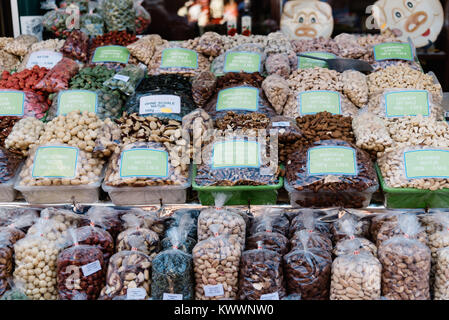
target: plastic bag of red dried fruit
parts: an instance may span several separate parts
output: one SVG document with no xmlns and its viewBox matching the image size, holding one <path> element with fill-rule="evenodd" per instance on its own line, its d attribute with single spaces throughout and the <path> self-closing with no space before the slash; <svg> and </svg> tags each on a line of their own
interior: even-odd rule
<svg viewBox="0 0 449 320">
<path fill-rule="evenodd" d="M 42 119 L 45 115 L 45 113 L 48 109 L 48 105 L 45 98 L 41 95 L 30 91 L 22 91 L 14 90 L 0 89 L 0 101 L 2 101 L 2 110 L 0 116 L 32 117 L 34 117 L 38 119 Z"/>
<path fill-rule="evenodd" d="M 286 180 L 285 188 L 289 193 L 291 205 L 305 207 L 336 207 L 359 208 L 368 207 L 373 193 L 377 190 L 379 185 L 374 167 L 369 155 L 364 151 L 347 142 L 340 140 L 325 140 L 315 142 L 303 147 L 298 151 L 290 155 L 286 169 Z"/>
<path fill-rule="evenodd" d="M 78 64 L 74 61 L 68 58 L 63 58 L 50 70 L 40 82 L 35 85 L 35 89 L 45 91 L 49 93 L 54 93 L 59 91 L 68 89 L 69 81 L 74 75 L 78 72 L 79 68 Z"/>
<path fill-rule="evenodd" d="M 57 260 L 58 291 L 59 299 L 64 300 L 77 300 L 82 295 L 84 300 L 97 300 L 104 283 L 106 270 L 101 250 L 94 246 L 88 245 L 80 245 L 78 242 L 77 232 L 73 229 L 69 229 L 69 242 L 71 246 L 60 253 Z"/>
<path fill-rule="evenodd" d="M 136 28 L 136 34 L 145 34 L 146 31 L 148 27 L 151 23 L 151 16 L 149 12 L 142 6 L 143 0 L 134 0 L 134 6 L 136 13 L 136 18 L 135 22 Z"/>
<path fill-rule="evenodd" d="M 121 217 L 125 212 L 111 208 L 99 207 L 95 206 L 90 208 L 86 214 L 86 219 L 83 225 L 88 225 L 92 222 L 94 222 L 95 226 L 105 230 L 111 235 L 115 243 L 115 240 L 120 232 L 124 230 L 123 220 L 122 222 Z"/>
<path fill-rule="evenodd" d="M 105 264 L 109 263 L 109 259 L 114 253 L 114 243 L 112 238 L 110 234 L 106 231 L 100 228 L 95 227 L 95 223 L 91 220 L 91 225 L 82 227 L 75 229 L 76 238 L 79 244 L 88 245 L 93 246 L 101 250 Z"/>
</svg>

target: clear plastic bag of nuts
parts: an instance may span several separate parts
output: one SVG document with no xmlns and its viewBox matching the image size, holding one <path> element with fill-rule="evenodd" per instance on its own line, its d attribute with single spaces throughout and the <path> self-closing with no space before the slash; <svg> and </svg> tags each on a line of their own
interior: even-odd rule
<svg viewBox="0 0 449 320">
<path fill-rule="evenodd" d="M 219 231 L 222 225 L 211 224 L 209 227 L 212 236 L 198 243 L 193 250 L 193 259 L 196 284 L 195 289 L 195 300 L 204 300 L 237 299 L 238 289 L 238 276 L 240 257 L 241 259 L 242 246 L 237 237 L 233 237 L 226 233 L 220 233 Z"/>
<path fill-rule="evenodd" d="M 284 214 L 283 210 L 279 208 L 274 208 L 268 207 L 263 209 L 261 213 L 253 219 L 250 230 L 250 234 L 254 234 L 260 232 L 275 232 L 287 236 L 288 234 L 290 224 L 288 218 Z"/>
<path fill-rule="evenodd" d="M 292 237 L 289 241 L 289 246 L 291 251 L 298 250 L 304 250 L 303 241 L 304 234 L 308 232 L 307 243 L 307 248 L 314 248 L 328 252 L 332 252 L 332 241 L 327 237 L 321 233 L 315 230 L 311 227 L 295 232 Z"/>
<path fill-rule="evenodd" d="M 389 122 L 394 121 L 409 120 L 409 117 L 413 117 L 419 115 L 426 117 L 430 117 L 436 120 L 443 120 L 444 111 L 440 101 L 440 97 L 427 90 L 409 89 L 391 88 L 381 90 L 370 96 L 367 106 L 367 111 L 372 113 L 381 118 Z M 398 108 L 396 99 L 418 99 L 414 108 Z M 391 104 L 394 108 L 390 108 Z"/>
<path fill-rule="evenodd" d="M 14 259 L 13 244 L 9 239 L 9 235 L 4 232 L 0 232 L 0 297 L 4 294 L 8 288 L 8 278 L 12 276 Z"/>
<path fill-rule="evenodd" d="M 64 240 L 60 232 L 56 230 L 56 222 L 50 219 L 40 218 L 34 226 L 36 232 L 29 234 L 14 245 L 15 261 L 14 281 L 23 281 L 25 294 L 32 300 L 58 300 L 57 281 L 57 256 L 63 246 Z"/>
<path fill-rule="evenodd" d="M 192 96 L 195 103 L 198 107 L 202 107 L 209 99 L 214 92 L 215 92 L 217 79 L 213 73 L 209 71 L 203 71 L 194 77 L 192 81 Z"/>
<path fill-rule="evenodd" d="M 168 229 L 166 233 L 166 237 L 161 241 L 162 251 L 166 250 L 170 250 L 174 248 L 174 245 L 177 249 L 191 255 L 193 249 L 196 244 L 196 230 L 194 238 L 188 235 L 193 233 L 191 232 L 197 229 L 197 219 L 193 219 L 189 213 L 187 213 L 179 216 L 178 220 L 175 225 Z"/>
<path fill-rule="evenodd" d="M 416 155 L 420 153 L 424 155 L 429 152 L 445 153 L 449 151 L 449 148 L 438 147 L 437 150 L 435 147 L 419 145 L 406 145 L 406 146 L 394 148 L 393 151 L 385 152 L 382 157 L 378 159 L 378 163 L 385 185 L 390 188 L 412 188 L 426 190 L 437 190 L 447 188 L 449 187 L 449 179 L 445 178 L 431 177 L 417 178 L 408 177 L 406 167 L 406 162 L 405 158 L 408 153 L 413 153 Z M 417 173 L 410 172 L 412 175 Z"/>
<path fill-rule="evenodd" d="M 345 243 L 345 254 L 338 256 L 334 261 L 332 265 L 332 269 L 330 295 L 330 300 L 379 300 L 381 295 L 381 274 L 382 266 L 378 259 L 372 255 L 369 251 L 364 250 L 358 238 Z"/>
<path fill-rule="evenodd" d="M 217 232 L 220 234 L 229 234 L 230 238 L 235 238 L 241 245 L 243 249 L 245 244 L 246 228 L 246 224 L 244 220 L 240 215 L 225 208 L 224 206 L 227 199 L 227 195 L 223 193 L 219 193 L 215 195 L 215 207 L 206 208 L 202 210 L 198 218 L 198 240 L 199 242 L 207 239 L 213 236 L 213 232 L 209 226 L 213 224 L 216 225 Z"/>
<path fill-rule="evenodd" d="M 152 279 L 151 290 L 153 299 L 159 300 L 163 300 L 167 294 L 179 295 L 178 297 L 183 300 L 194 300 L 194 287 L 193 262 L 192 255 L 186 250 L 180 248 L 185 246 L 189 227 L 193 220 L 189 217 L 177 227 L 170 228 L 167 233 L 172 247 L 159 253 L 152 261 Z"/>
<path fill-rule="evenodd" d="M 239 296 L 240 300 L 259 300 L 264 296 L 270 295 L 273 301 L 276 296 L 278 300 L 283 298 L 287 294 L 284 285 L 282 262 L 282 255 L 276 252 L 265 248 L 260 240 L 256 249 L 249 250 L 242 253 L 239 280 Z"/>
<path fill-rule="evenodd" d="M 81 227 L 75 229 L 75 235 L 77 240 L 80 245 L 84 245 L 93 246 L 97 248 L 102 252 L 103 256 L 103 260 L 106 265 L 109 261 L 109 259 L 114 253 L 114 243 L 112 238 L 110 234 L 106 231 L 100 228 L 96 227 L 94 222 L 92 220 L 90 225 Z"/>
<path fill-rule="evenodd" d="M 104 207 L 92 206 L 85 215 L 86 219 L 84 219 L 82 226 L 87 226 L 94 222 L 95 226 L 102 229 L 106 231 L 111 235 L 115 242 L 119 233 L 121 233 L 124 229 L 123 220 L 122 222 L 121 217 L 124 213 L 123 211 L 117 210 L 113 208 Z"/>
<path fill-rule="evenodd" d="M 128 251 L 121 251 L 113 255 L 110 260 L 106 277 L 106 285 L 101 291 L 99 299 L 102 300 L 110 300 L 120 296 L 133 297 L 133 299 L 138 299 L 145 300 L 151 296 L 151 260 L 147 255 L 137 249 L 142 246 L 140 242 L 142 240 L 137 238 L 130 239 L 132 247 L 132 249 Z M 129 292 L 133 291 L 132 296 Z"/>
<path fill-rule="evenodd" d="M 286 80 L 277 74 L 274 74 L 269 76 L 264 80 L 262 84 L 262 88 L 268 100 L 271 104 L 277 114 L 283 114 L 284 108 L 287 102 L 289 97 L 292 93 Z"/>
<path fill-rule="evenodd" d="M 81 294 L 84 300 L 97 300 L 104 282 L 106 270 L 101 250 L 94 246 L 88 245 L 79 245 L 77 235 L 75 229 L 70 229 L 68 242 L 70 243 L 69 247 L 59 253 L 57 261 L 58 285 L 59 300 L 76 300 Z"/>
<path fill-rule="evenodd" d="M 434 263 L 434 270 L 435 280 L 433 285 L 434 299 L 437 300 L 449 300 L 449 247 L 444 247 L 437 250 L 436 253 Z"/>
<path fill-rule="evenodd" d="M 398 216 L 397 221 L 387 221 L 382 224 L 378 231 L 376 239 L 376 246 L 379 247 L 383 242 L 388 240 L 394 237 L 399 236 L 405 234 L 399 222 L 402 215 L 410 215 L 414 219 L 419 219 L 412 213 L 405 213 L 405 212 Z M 422 244 L 427 245 L 428 243 L 428 239 L 427 234 L 422 227 L 415 235 L 415 239 L 421 242 Z"/>
<path fill-rule="evenodd" d="M 42 218 L 53 222 L 52 229 L 57 232 L 65 239 L 67 236 L 67 230 L 71 228 L 76 228 L 82 225 L 85 220 L 83 216 L 72 211 L 58 208 L 49 207 L 41 211 L 40 216 Z M 35 234 L 39 231 L 39 225 L 34 224 L 30 227 L 27 233 L 28 235 Z"/>
<path fill-rule="evenodd" d="M 143 252 L 152 259 L 160 250 L 160 243 L 158 234 L 146 228 L 142 219 L 131 213 L 129 213 L 122 216 L 121 218 L 124 223 L 126 229 L 117 236 L 116 245 L 116 251 L 132 250 L 132 246 L 130 242 L 130 239 L 138 238 L 141 245 L 142 243 L 142 247 L 138 247 L 137 250 Z"/>
<path fill-rule="evenodd" d="M 106 171 L 105 182 L 105 186 L 120 187 L 140 187 L 153 186 L 176 185 L 185 185 L 189 184 L 189 168 L 180 157 L 178 152 L 166 148 L 162 143 L 150 142 L 137 142 L 123 145 L 113 154 L 110 160 L 109 165 Z M 126 153 L 131 154 L 133 150 L 137 151 L 136 154 L 146 150 L 148 153 L 148 159 L 155 159 L 155 165 L 158 160 L 158 155 L 162 153 L 166 155 L 164 164 L 164 157 L 160 165 L 167 168 L 164 174 L 157 176 L 130 176 L 122 175 L 124 157 Z M 128 162 L 128 165 L 132 165 L 132 162 Z"/>
<path fill-rule="evenodd" d="M 383 242 L 378 249 L 378 258 L 382 265 L 382 295 L 391 300 L 430 300 L 429 279 L 431 265 L 431 252 L 429 248 L 416 239 L 416 235 L 421 231 L 421 227 L 417 218 L 413 215 L 400 215 L 398 218 L 398 224 L 403 234 L 392 238 Z"/>
<path fill-rule="evenodd" d="M 309 237 L 308 232 L 302 232 L 300 240 L 302 243 L 303 250 L 298 249 L 290 252 L 283 257 L 284 261 L 284 276 L 286 280 L 287 290 L 288 294 L 292 294 L 297 293 L 301 294 L 302 300 L 328 300 L 329 296 L 330 282 L 332 259 L 331 255 L 328 251 L 317 248 L 308 248 Z"/>
<path fill-rule="evenodd" d="M 342 230 L 342 223 L 348 220 L 354 227 L 354 236 L 370 239 L 371 216 L 367 215 L 365 211 L 360 211 L 357 209 L 343 209 L 339 208 L 337 212 L 339 218 L 330 224 L 330 231 L 332 236 L 332 240 L 334 244 L 343 239 L 347 238 L 346 230 Z"/>
<path fill-rule="evenodd" d="M 274 185 L 279 183 L 279 176 L 280 170 L 277 159 L 277 152 L 272 149 L 269 157 L 268 154 L 268 147 L 265 138 L 260 138 L 238 131 L 230 135 L 226 134 L 224 137 L 216 136 L 206 145 L 202 149 L 202 163 L 197 165 L 197 173 L 194 181 L 200 186 L 225 186 L 248 185 L 256 186 L 259 185 Z M 234 150 L 240 150 L 237 155 Z"/>
<path fill-rule="evenodd" d="M 344 235 L 335 245 L 333 251 L 333 255 L 337 257 L 344 255 L 350 254 L 352 253 L 346 249 L 350 248 L 354 240 L 357 240 L 360 245 L 360 248 L 370 253 L 375 257 L 377 257 L 377 249 L 376 245 L 367 239 L 362 237 L 357 231 L 358 227 L 361 223 L 352 218 L 353 219 L 346 219 L 339 224 L 339 233 Z"/>
<path fill-rule="evenodd" d="M 91 154 L 76 147 L 73 147 L 67 144 L 60 143 L 54 142 L 56 143 L 46 143 L 36 146 L 30 151 L 30 155 L 27 159 L 20 173 L 20 180 L 18 183 L 19 186 L 65 186 L 86 185 L 98 183 L 101 178 L 103 161 L 93 158 Z M 76 159 L 75 173 L 73 178 L 47 178 L 34 176 L 33 169 L 35 166 L 35 158 L 39 151 L 46 148 L 68 148 L 77 150 Z M 60 162 L 61 168 L 66 168 Z"/>
<path fill-rule="evenodd" d="M 321 215 L 321 212 L 316 210 L 306 208 L 294 213 L 290 223 L 288 237 L 290 238 L 294 236 L 295 232 L 302 230 L 311 229 L 320 233 L 324 236 L 330 238 L 330 224 L 319 219 Z M 307 229 L 306 224 L 308 227 Z"/>
<path fill-rule="evenodd" d="M 131 208 L 133 209 L 121 211 L 123 214 L 132 213 L 142 221 L 141 225 L 157 233 L 160 239 L 162 239 L 164 235 L 165 231 L 164 218 L 159 217 L 158 211 L 152 210 L 145 210 L 138 208 Z"/>
<path fill-rule="evenodd" d="M 428 235 L 428 246 L 431 251 L 432 258 L 431 279 L 435 273 L 435 269 L 439 267 L 436 264 L 438 259 L 439 249 L 449 247 L 449 216 L 447 212 L 439 212 L 434 214 L 434 219 L 436 223 L 442 226 L 441 230 Z M 443 258 L 444 254 L 440 257 Z M 440 270 L 442 269 L 440 266 Z"/>
</svg>

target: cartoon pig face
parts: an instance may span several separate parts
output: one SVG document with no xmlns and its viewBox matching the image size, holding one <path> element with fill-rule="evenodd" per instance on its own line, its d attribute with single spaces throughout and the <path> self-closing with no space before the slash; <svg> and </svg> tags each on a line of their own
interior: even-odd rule
<svg viewBox="0 0 449 320">
<path fill-rule="evenodd" d="M 432 43 L 436 40 L 443 26 L 444 16 L 444 12 L 441 4 L 439 0 L 380 0 L 375 3 L 373 9 L 373 15 L 377 23 L 382 29 L 389 28 L 400 40 L 406 42 L 409 36 L 416 47 L 422 47 Z"/>
<path fill-rule="evenodd" d="M 331 36 L 333 29 L 333 20 L 331 7 L 326 3 L 315 0 L 296 0 L 294 1 L 288 1 L 285 6 L 281 20 L 281 31 L 292 39 L 310 39 L 320 37 L 328 38 Z"/>
</svg>

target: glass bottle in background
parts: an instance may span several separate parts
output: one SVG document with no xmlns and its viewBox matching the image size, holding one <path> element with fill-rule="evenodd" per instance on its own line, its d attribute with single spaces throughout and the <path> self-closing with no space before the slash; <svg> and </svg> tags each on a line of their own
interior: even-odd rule
<svg viewBox="0 0 449 320">
<path fill-rule="evenodd" d="M 240 15 L 240 26 L 241 34 L 245 36 L 250 36 L 252 33 L 252 19 L 251 4 L 251 0 L 244 0 L 244 5 Z"/>
<path fill-rule="evenodd" d="M 225 6 L 224 13 L 224 17 L 226 21 L 227 27 L 227 35 L 232 36 L 236 34 L 237 32 L 237 25 L 238 11 L 238 7 L 237 3 L 233 0 L 232 0 L 226 5 Z"/>
</svg>

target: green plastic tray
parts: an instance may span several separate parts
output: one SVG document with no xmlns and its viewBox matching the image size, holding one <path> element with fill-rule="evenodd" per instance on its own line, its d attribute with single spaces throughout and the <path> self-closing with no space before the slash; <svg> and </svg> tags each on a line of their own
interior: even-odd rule
<svg viewBox="0 0 449 320">
<path fill-rule="evenodd" d="M 202 205 L 211 206 L 215 205 L 213 194 L 218 192 L 223 193 L 230 194 L 230 197 L 226 203 L 226 205 L 275 205 L 277 202 L 278 190 L 282 188 L 284 183 L 284 178 L 279 176 L 279 183 L 275 185 L 251 186 L 198 186 L 195 181 L 197 173 L 197 168 L 195 164 L 193 167 L 192 186 L 193 190 L 197 191 L 199 200 Z"/>
<path fill-rule="evenodd" d="M 449 189 L 444 189 L 432 191 L 433 190 L 425 190 L 410 188 L 391 188 L 386 185 L 380 170 L 376 162 L 375 168 L 378 175 L 381 187 L 385 197 L 385 204 L 386 208 L 399 209 L 438 208 L 449 208 Z"/>
</svg>

